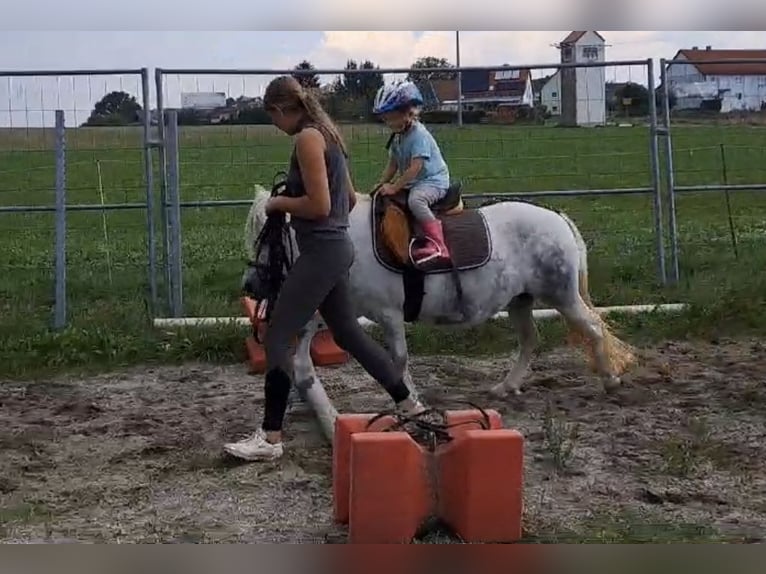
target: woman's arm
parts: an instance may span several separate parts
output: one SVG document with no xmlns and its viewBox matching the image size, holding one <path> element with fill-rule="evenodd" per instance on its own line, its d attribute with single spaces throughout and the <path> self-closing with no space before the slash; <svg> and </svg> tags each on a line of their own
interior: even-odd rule
<svg viewBox="0 0 766 574">
<path fill-rule="evenodd" d="M 329 215 L 331 207 L 328 177 L 325 161 L 326 142 L 324 137 L 316 128 L 306 128 L 296 138 L 296 155 L 301 170 L 306 196 L 294 198 L 279 195 L 275 200 L 277 209 L 304 219 L 319 219 Z"/>
</svg>

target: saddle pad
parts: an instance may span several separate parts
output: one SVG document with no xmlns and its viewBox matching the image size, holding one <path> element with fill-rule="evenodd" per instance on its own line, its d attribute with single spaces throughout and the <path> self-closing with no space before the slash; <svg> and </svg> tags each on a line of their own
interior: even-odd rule
<svg viewBox="0 0 766 574">
<path fill-rule="evenodd" d="M 439 216 L 443 226 L 445 241 L 451 253 L 453 265 L 440 263 L 418 270 L 427 274 L 443 273 L 455 270 L 461 271 L 475 269 L 488 263 L 492 250 L 491 239 L 485 218 L 478 209 L 464 209 L 460 214 Z M 386 209 L 387 199 L 376 194 L 373 198 L 371 217 L 373 250 L 379 263 L 391 271 L 402 273 L 406 267 L 416 269 L 413 265 L 404 266 L 387 246 L 383 235 L 381 223 Z"/>
</svg>

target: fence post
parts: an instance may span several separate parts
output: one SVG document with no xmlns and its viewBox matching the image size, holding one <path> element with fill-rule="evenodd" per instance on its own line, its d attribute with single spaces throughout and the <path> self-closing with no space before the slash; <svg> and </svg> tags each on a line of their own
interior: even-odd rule
<svg viewBox="0 0 766 574">
<path fill-rule="evenodd" d="M 670 92 L 667 75 L 667 60 L 663 58 L 660 62 L 661 68 L 661 78 L 663 105 L 664 138 L 666 161 L 666 184 L 668 196 L 668 217 L 669 235 L 671 247 L 671 265 L 672 269 L 671 282 L 676 285 L 680 279 L 679 250 L 678 246 L 674 172 L 671 130 L 670 101 Z"/>
<path fill-rule="evenodd" d="M 165 123 L 166 119 L 164 109 L 163 76 L 162 70 L 158 68 L 155 71 L 155 82 L 158 120 L 157 125 L 159 142 L 158 153 L 161 172 L 160 185 L 160 206 L 163 262 L 164 272 L 164 281 L 166 292 L 166 300 L 168 311 L 172 308 L 171 296 L 171 284 L 169 260 L 169 239 L 167 215 L 167 166 L 165 144 Z"/>
<path fill-rule="evenodd" d="M 656 94 L 654 73 L 654 59 L 648 59 L 647 64 L 650 122 L 650 154 L 652 178 L 652 185 L 654 193 L 654 222 L 655 226 L 658 274 L 662 285 L 667 285 L 667 276 L 665 262 L 664 240 L 660 175 L 658 133 L 658 118 L 656 106 Z"/>
<path fill-rule="evenodd" d="M 170 254 L 169 258 L 171 301 L 171 317 L 183 317 L 183 284 L 180 205 L 179 178 L 178 118 L 177 110 L 170 110 L 167 115 L 168 122 L 166 136 L 166 146 L 168 211 L 167 216 L 169 227 L 169 242 Z"/>
<path fill-rule="evenodd" d="M 55 110 L 55 266 L 54 309 L 53 326 L 54 330 L 61 330 L 65 328 L 67 321 L 66 272 L 66 146 L 65 115 L 63 110 Z"/>
<path fill-rule="evenodd" d="M 148 68 L 143 68 L 141 72 L 143 115 L 143 135 L 144 161 L 146 192 L 146 211 L 148 267 L 149 292 L 150 304 L 150 315 L 154 318 L 157 313 L 158 303 L 157 294 L 156 259 L 156 248 L 154 206 L 154 182 L 152 160 L 152 153 L 150 145 L 151 129 L 151 112 L 149 78 Z"/>
</svg>

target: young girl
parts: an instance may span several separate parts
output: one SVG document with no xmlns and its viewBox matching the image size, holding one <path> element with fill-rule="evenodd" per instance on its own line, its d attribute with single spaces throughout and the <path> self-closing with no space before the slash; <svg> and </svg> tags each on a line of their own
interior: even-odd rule
<svg viewBox="0 0 766 574">
<path fill-rule="evenodd" d="M 424 246 L 414 249 L 412 255 L 415 265 L 434 260 L 450 261 L 450 254 L 445 244 L 441 222 L 434 215 L 429 207 L 446 196 L 450 181 L 449 170 L 436 141 L 427 129 L 418 119 L 418 109 L 423 103 L 422 95 L 414 82 L 404 81 L 379 88 L 375 99 L 373 113 L 380 116 L 395 135 L 389 150 L 389 161 L 377 186 L 382 195 L 393 195 L 409 187 L 408 207 L 420 225 L 427 240 Z M 398 172 L 398 177 L 391 181 Z"/>
<path fill-rule="evenodd" d="M 380 383 L 403 414 L 413 415 L 423 413 L 425 407 L 411 395 L 391 357 L 358 323 L 352 302 L 349 283 L 349 272 L 354 256 L 354 247 L 348 233 L 350 202 L 355 193 L 348 171 L 346 148 L 340 133 L 317 99 L 290 75 L 273 79 L 265 92 L 264 105 L 276 127 L 294 137 L 295 144 L 289 166 L 286 194 L 271 198 L 266 206 L 266 213 L 280 212 L 289 213 L 299 249 L 299 256 L 288 273 L 277 299 L 265 337 L 266 362 L 264 415 L 262 425 L 255 433 L 241 441 L 225 444 L 224 449 L 230 454 L 250 461 L 279 458 L 283 453 L 282 428 L 292 381 L 292 341 L 302 327 L 307 324 L 318 309 L 339 346 L 348 351 L 374 379 Z"/>
</svg>

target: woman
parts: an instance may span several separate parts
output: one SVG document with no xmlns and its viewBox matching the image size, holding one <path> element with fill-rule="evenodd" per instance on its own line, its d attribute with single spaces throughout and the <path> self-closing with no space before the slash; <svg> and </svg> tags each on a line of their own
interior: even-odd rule
<svg viewBox="0 0 766 574">
<path fill-rule="evenodd" d="M 413 415 L 426 410 L 419 402 L 413 399 L 390 355 L 361 328 L 356 318 L 350 297 L 349 272 L 354 256 L 354 247 L 348 233 L 348 215 L 355 202 L 355 193 L 348 169 L 346 147 L 339 131 L 315 97 L 290 75 L 273 79 L 267 88 L 264 97 L 264 106 L 276 127 L 294 138 L 295 143 L 289 166 L 286 193 L 270 199 L 266 206 L 266 213 L 280 212 L 289 213 L 300 253 L 284 282 L 273 310 L 264 343 L 267 362 L 265 380 L 265 410 L 262 425 L 253 435 L 241 441 L 223 445 L 228 453 L 247 460 L 273 460 L 283 455 L 282 428 L 291 385 L 292 361 L 291 342 L 318 310 L 339 346 L 350 353 L 374 379 L 382 385 L 403 413 Z"/>
</svg>

